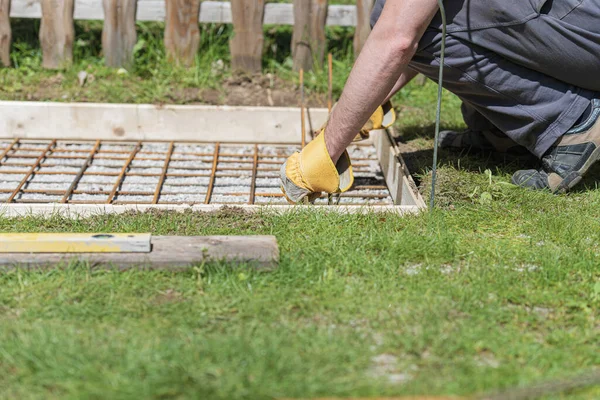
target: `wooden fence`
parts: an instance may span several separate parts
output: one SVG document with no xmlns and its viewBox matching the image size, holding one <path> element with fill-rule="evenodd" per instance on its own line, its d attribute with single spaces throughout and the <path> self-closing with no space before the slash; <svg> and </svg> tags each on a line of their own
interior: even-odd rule
<svg viewBox="0 0 600 400">
<path fill-rule="evenodd" d="M 9 67 L 11 35 L 10 18 L 41 18 L 40 38 L 44 68 L 58 69 L 71 65 L 74 37 L 74 19 L 104 20 L 102 39 L 103 52 L 107 65 L 113 67 L 127 67 L 132 61 L 133 49 L 137 39 L 135 21 L 165 21 L 164 41 L 167 54 L 173 62 L 186 66 L 193 65 L 200 41 L 199 23 L 233 23 L 234 34 L 230 42 L 232 68 L 251 73 L 261 71 L 263 46 L 263 24 L 293 25 L 292 52 L 295 69 L 311 70 L 314 62 L 322 63 L 326 46 L 325 25 L 356 26 L 356 33 L 354 43 L 355 54 L 359 53 L 370 31 L 369 16 L 374 0 L 356 0 L 356 6 L 329 5 L 327 0 L 293 0 L 293 4 L 269 3 L 264 0 L 232 0 L 227 2 L 192 0 L 0 0 L 0 63 Z"/>
</svg>

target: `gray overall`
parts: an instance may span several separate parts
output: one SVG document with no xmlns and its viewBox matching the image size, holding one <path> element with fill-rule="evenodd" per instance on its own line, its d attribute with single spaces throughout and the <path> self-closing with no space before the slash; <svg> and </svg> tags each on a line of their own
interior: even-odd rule
<svg viewBox="0 0 600 400">
<path fill-rule="evenodd" d="M 458 96 L 463 102 L 463 113 L 466 123 L 471 129 L 482 130 L 495 126 L 515 141 L 540 157 L 568 130 L 575 124 L 600 90 L 600 0 L 445 0 L 448 24 L 444 87 Z M 421 40 L 418 50 L 409 67 L 437 81 L 441 43 L 441 18 L 438 12 Z M 370 20 L 374 26 L 381 13 L 385 0 L 377 0 Z"/>
</svg>

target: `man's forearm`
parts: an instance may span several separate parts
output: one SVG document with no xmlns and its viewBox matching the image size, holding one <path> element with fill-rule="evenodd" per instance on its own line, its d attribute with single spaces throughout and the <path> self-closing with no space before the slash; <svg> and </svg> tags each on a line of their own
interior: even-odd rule
<svg viewBox="0 0 600 400">
<path fill-rule="evenodd" d="M 402 74 L 411 79 L 407 66 L 415 53 L 419 40 L 437 9 L 437 0 L 388 0 L 380 18 L 364 47 L 352 71 L 339 101 L 327 125 L 325 138 L 327 149 L 333 161 L 336 162 L 355 136 L 378 106 L 382 104 L 391 93 L 396 83 L 402 83 Z"/>
<path fill-rule="evenodd" d="M 405 68 L 398 80 L 397 80 L 390 93 L 386 97 L 384 102 L 390 101 L 393 96 L 407 85 L 411 81 L 418 75 L 418 72 L 409 68 Z"/>
</svg>

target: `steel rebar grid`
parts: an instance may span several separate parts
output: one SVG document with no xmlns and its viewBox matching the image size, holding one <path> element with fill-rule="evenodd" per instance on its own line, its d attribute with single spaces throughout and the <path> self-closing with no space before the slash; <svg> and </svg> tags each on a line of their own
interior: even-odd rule
<svg viewBox="0 0 600 400">
<path fill-rule="evenodd" d="M 101 141 L 97 140 L 94 146 L 80 170 L 77 174 L 75 178 L 61 200 L 61 203 L 66 203 L 76 188 L 81 178 L 85 172 L 88 167 L 90 166 L 95 154 L 97 153 L 101 145 Z"/>
<path fill-rule="evenodd" d="M 0 200 L 17 203 L 124 204 L 205 204 L 207 197 L 210 204 L 287 204 L 279 191 L 277 167 L 292 152 L 298 150 L 299 146 L 282 144 L 276 145 L 256 143 L 225 144 L 207 143 L 154 141 L 150 142 L 125 142 L 80 140 L 51 142 L 47 140 L 0 140 L 0 155 L 5 155 L 0 161 Z M 357 184 L 352 191 L 342 196 L 342 201 L 349 205 L 391 205 L 392 201 L 381 176 L 374 148 L 360 144 L 352 147 L 353 159 L 362 161 L 356 164 Z M 327 204 L 325 196 L 320 204 Z"/>
<path fill-rule="evenodd" d="M 170 142 L 169 147 L 163 168 L 159 182 L 157 185 L 155 190 L 152 204 L 157 204 L 159 200 L 162 188 L 165 180 L 174 149 L 174 142 Z"/>
</svg>

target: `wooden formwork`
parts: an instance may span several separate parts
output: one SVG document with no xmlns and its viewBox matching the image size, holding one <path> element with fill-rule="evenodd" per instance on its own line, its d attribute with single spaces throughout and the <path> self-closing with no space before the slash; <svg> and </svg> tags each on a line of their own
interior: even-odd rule
<svg viewBox="0 0 600 400">
<path fill-rule="evenodd" d="M 18 186 L 0 189 L 0 195 L 5 203 L 0 208 L 4 216 L 20 216 L 30 214 L 47 215 L 58 213 L 68 216 L 87 216 L 98 213 L 117 213 L 133 210 L 144 211 L 154 209 L 213 211 L 231 205 L 251 211 L 285 212 L 303 207 L 286 205 L 277 185 L 267 192 L 257 190 L 257 181 L 264 178 L 277 182 L 278 167 L 301 142 L 300 108 L 204 106 L 176 106 L 10 102 L 0 102 L 0 137 L 1 147 L 0 174 L 16 174 L 15 167 L 21 166 L 27 170 Z M 414 213 L 424 209 L 425 205 L 403 161 L 390 131 L 376 131 L 369 142 L 356 146 L 358 154 L 369 156 L 356 158 L 354 162 L 358 174 L 367 172 L 381 176 L 379 184 L 357 183 L 354 191 L 343 195 L 341 205 L 329 206 L 324 199 L 315 207 L 336 212 L 381 212 Z M 196 197 L 174 201 L 173 186 L 170 192 L 162 185 L 169 185 L 169 179 L 186 178 L 207 179 L 208 187 Z M 193 154 L 189 147 L 202 145 L 212 146 L 208 154 L 196 154 L 210 167 L 206 174 L 196 172 L 194 164 L 182 173 L 174 164 L 186 161 L 185 156 Z M 82 179 L 87 173 L 108 177 L 111 183 L 93 193 L 82 186 Z M 248 175 L 248 187 L 243 188 L 234 182 L 228 192 L 215 190 L 215 179 Z M 66 180 L 58 190 L 46 190 L 36 186 L 35 176 L 59 175 Z M 327 109 L 308 109 L 308 129 L 315 130 L 327 120 Z M 129 175 L 156 179 L 157 183 L 132 191 L 123 187 Z M 90 172 L 88 168 L 97 160 L 111 160 L 118 164 L 113 172 Z M 138 163 L 156 162 L 162 166 L 158 171 L 130 170 Z M 25 198 L 25 194 L 46 194 L 48 201 Z M 265 146 L 275 148 L 276 152 L 260 154 Z M 79 198 L 72 197 L 87 194 L 107 197 Z M 220 173 L 218 168 L 229 171 L 230 175 Z M 187 153 L 177 150 L 178 146 L 187 149 Z M 105 153 L 98 150 L 107 143 Z M 373 171 L 373 163 L 379 164 L 377 171 Z M 53 172 L 49 167 L 60 168 Z M 145 143 L 151 143 L 146 151 Z"/>
</svg>

